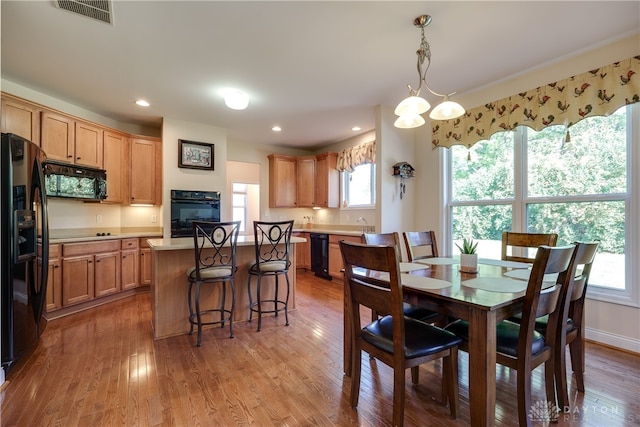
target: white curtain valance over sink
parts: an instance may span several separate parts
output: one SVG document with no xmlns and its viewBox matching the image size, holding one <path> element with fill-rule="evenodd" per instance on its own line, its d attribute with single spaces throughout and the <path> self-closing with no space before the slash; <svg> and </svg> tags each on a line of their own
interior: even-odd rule
<svg viewBox="0 0 640 427">
<path fill-rule="evenodd" d="M 470 148 L 476 142 L 489 139 L 496 132 L 511 130 L 523 124 L 539 132 L 547 126 L 560 125 L 569 127 L 585 118 L 595 116 L 608 116 L 623 105 L 640 102 L 640 55 L 627 59 L 524 92 L 469 110 L 460 118 L 444 121 L 432 121 L 432 143 L 434 147 L 450 147 L 454 145 L 464 145 Z"/>
</svg>

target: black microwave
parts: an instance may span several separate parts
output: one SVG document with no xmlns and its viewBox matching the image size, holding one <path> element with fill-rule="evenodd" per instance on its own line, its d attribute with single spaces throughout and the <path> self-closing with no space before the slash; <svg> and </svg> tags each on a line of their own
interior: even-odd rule
<svg viewBox="0 0 640 427">
<path fill-rule="evenodd" d="M 52 197 L 75 199 L 89 201 L 100 201 L 106 199 L 107 193 L 106 172 L 105 170 L 47 161 L 44 165 L 45 185 L 47 196 Z"/>
</svg>

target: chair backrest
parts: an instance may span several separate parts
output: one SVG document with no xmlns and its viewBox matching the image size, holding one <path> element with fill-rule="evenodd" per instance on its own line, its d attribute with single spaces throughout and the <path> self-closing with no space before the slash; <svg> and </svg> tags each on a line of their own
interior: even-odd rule
<svg viewBox="0 0 640 427">
<path fill-rule="evenodd" d="M 436 239 L 434 231 L 421 231 L 417 232 L 403 232 L 404 240 L 409 263 L 419 259 L 439 257 L 438 252 Z"/>
<path fill-rule="evenodd" d="M 394 246 L 398 252 L 398 257 L 401 261 L 401 252 L 399 235 L 396 231 L 391 233 L 362 233 L 362 242 L 368 245 L 375 245 Z"/>
<path fill-rule="evenodd" d="M 238 235 L 241 221 L 227 222 L 215 222 L 193 221 L 192 224 L 194 244 L 195 264 L 195 279 L 201 280 L 200 272 L 204 269 L 211 268 L 229 268 L 232 274 L 236 272 L 236 251 Z"/>
<path fill-rule="evenodd" d="M 288 221 L 267 222 L 263 221 L 254 221 L 254 229 L 255 249 L 257 269 L 260 270 L 260 265 L 269 262 L 284 262 L 285 268 L 280 270 L 287 270 L 290 266 L 290 243 L 294 221 L 289 219 Z"/>
<path fill-rule="evenodd" d="M 353 337 L 359 336 L 361 328 L 360 313 L 360 306 L 365 306 L 379 313 L 389 313 L 396 319 L 403 319 L 403 301 L 397 252 L 393 246 L 369 245 L 344 241 L 339 241 L 345 270 L 345 281 L 348 303 L 349 316 Z M 394 356 L 404 357 L 404 321 L 393 321 L 394 347 Z M 353 270 L 359 268 L 388 274 L 388 281 L 383 281 L 378 274 L 378 280 L 374 277 L 370 277 Z"/>
<path fill-rule="evenodd" d="M 558 235 L 554 233 L 522 233 L 503 231 L 502 234 L 502 252 L 501 259 L 507 261 L 525 262 L 530 263 L 534 261 L 536 255 L 530 256 L 521 256 L 513 254 L 516 248 L 522 248 L 526 249 L 533 248 L 537 248 L 540 246 L 555 246 L 557 241 Z"/>
<path fill-rule="evenodd" d="M 539 246 L 530 275 L 526 291 L 521 323 L 520 334 L 518 346 L 518 354 L 530 353 L 536 318 L 549 315 L 549 318 L 545 340 L 549 345 L 553 344 L 563 315 L 564 300 L 570 295 L 576 268 L 575 259 L 576 245 L 569 245 L 560 247 Z M 557 274 L 557 279 L 555 284 L 542 290 L 544 275 Z M 562 320 L 566 323 L 566 317 Z"/>
<path fill-rule="evenodd" d="M 593 242 L 573 242 L 577 245 L 576 252 L 576 275 L 574 282 L 571 296 L 569 302 L 568 316 L 573 320 L 575 326 L 578 327 L 582 321 L 583 317 L 584 302 L 586 295 L 587 288 L 592 266 L 600 242 L 595 241 Z M 580 271 L 578 273 L 578 267 L 581 267 Z"/>
</svg>

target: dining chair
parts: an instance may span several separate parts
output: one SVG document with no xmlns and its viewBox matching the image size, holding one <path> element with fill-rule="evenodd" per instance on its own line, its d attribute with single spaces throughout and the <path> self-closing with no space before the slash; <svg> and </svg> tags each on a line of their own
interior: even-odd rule
<svg viewBox="0 0 640 427">
<path fill-rule="evenodd" d="M 522 233 L 516 232 L 502 231 L 502 248 L 501 259 L 505 261 L 511 261 L 528 263 L 532 263 L 536 255 L 530 256 L 528 252 L 529 249 L 536 249 L 540 246 L 555 246 L 557 241 L 558 235 L 554 233 Z M 518 255 L 518 250 L 525 251 L 525 255 Z"/>
<path fill-rule="evenodd" d="M 401 261 L 400 242 L 399 235 L 396 231 L 391 233 L 362 233 L 362 242 L 369 245 L 385 245 L 395 247 L 399 258 Z M 429 323 L 433 323 L 441 314 L 421 307 L 404 302 L 403 305 L 403 311 L 405 315 Z M 372 311 L 372 321 L 376 320 L 379 316 L 379 313 Z"/>
<path fill-rule="evenodd" d="M 194 325 L 197 326 L 197 346 L 201 347 L 202 325 L 221 324 L 222 328 L 229 321 L 230 338 L 234 338 L 233 327 L 233 318 L 236 294 L 234 281 L 237 270 L 236 261 L 236 250 L 240 221 L 230 222 L 214 222 L 192 221 L 195 263 L 186 272 L 188 280 L 188 299 L 190 330 L 189 335 L 193 334 Z M 219 307 L 201 310 L 201 287 L 204 283 L 221 286 Z M 202 321 L 203 315 L 211 314 L 213 319 L 213 313 L 219 314 L 219 320 Z M 229 284 L 231 295 L 231 305 L 227 307 L 226 302 L 227 284 Z M 195 295 L 192 294 L 195 286 Z"/>
<path fill-rule="evenodd" d="M 434 231 L 422 231 L 414 232 L 408 231 L 410 232 L 403 232 L 404 240 L 409 263 L 421 259 L 438 257 L 438 250 Z"/>
<path fill-rule="evenodd" d="M 554 383 L 556 351 L 564 351 L 564 347 L 557 349 L 556 332 L 561 322 L 563 304 L 561 298 L 563 290 L 571 288 L 575 272 L 575 244 L 561 247 L 540 246 L 537 252 L 526 288 L 521 323 L 505 320 L 496 324 L 496 362 L 517 371 L 517 398 L 519 426 L 532 426 L 532 420 L 528 415 L 532 407 L 531 384 L 531 373 L 535 368 L 544 363 L 546 399 L 548 403 L 556 406 L 547 408 L 549 411 L 548 415 L 551 420 L 557 419 L 557 404 Z M 461 349 L 468 351 L 469 325 L 467 321 L 457 320 L 444 328 L 462 338 Z M 536 318 L 549 314 L 547 331 L 543 334 L 535 330 Z M 556 283 L 542 290 L 544 274 L 558 274 Z"/>
<path fill-rule="evenodd" d="M 404 419 L 405 387 L 405 370 L 411 368 L 412 383 L 417 384 L 419 380 L 419 365 L 434 360 L 443 358 L 443 375 L 442 396 L 443 404 L 449 403 L 450 413 L 453 418 L 457 417 L 459 403 L 458 396 L 458 344 L 462 341 L 450 332 L 424 322 L 404 316 L 402 305 L 403 300 L 397 251 L 394 247 L 370 245 L 341 241 L 340 245 L 345 271 L 345 280 L 348 317 L 344 320 L 349 322 L 351 341 L 351 380 L 350 403 L 354 409 L 358 405 L 361 374 L 362 350 L 391 367 L 394 371 L 393 426 L 402 426 Z M 360 306 L 367 307 L 380 313 L 391 313 L 361 327 Z M 388 279 L 368 275 L 360 269 L 388 275 Z"/>
<path fill-rule="evenodd" d="M 294 220 L 273 222 L 254 221 L 255 260 L 248 269 L 248 289 L 250 313 L 249 318 L 250 323 L 254 312 L 258 313 L 258 324 L 257 331 L 261 331 L 262 321 L 262 315 L 266 313 L 272 313 L 277 317 L 279 312 L 285 311 L 285 325 L 289 326 L 288 313 L 288 304 L 290 292 L 290 283 L 288 273 L 291 265 L 290 256 L 290 243 Z M 272 299 L 262 299 L 262 279 L 266 277 L 273 277 L 275 282 L 274 294 Z M 286 283 L 286 295 L 283 300 L 279 295 L 279 276 L 284 276 Z M 257 277 L 256 298 L 254 302 L 251 286 L 252 277 Z M 265 309 L 264 304 L 271 305 L 271 309 Z"/>
</svg>

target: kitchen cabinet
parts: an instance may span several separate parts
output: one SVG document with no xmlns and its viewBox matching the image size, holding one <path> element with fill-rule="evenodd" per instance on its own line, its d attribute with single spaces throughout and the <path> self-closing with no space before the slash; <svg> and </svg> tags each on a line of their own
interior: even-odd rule
<svg viewBox="0 0 640 427">
<path fill-rule="evenodd" d="M 101 128 L 88 123 L 80 121 L 75 121 L 75 135 L 74 152 L 75 154 L 74 163 L 80 165 L 102 169 L 103 167 L 103 138 L 104 130 Z"/>
<path fill-rule="evenodd" d="M 112 203 L 124 203 L 128 201 L 129 163 L 129 148 L 127 135 L 109 130 L 105 130 L 103 140 L 103 165 L 107 175 L 107 197 L 103 202 Z"/>
<path fill-rule="evenodd" d="M 94 296 L 94 274 L 93 255 L 89 255 L 79 257 L 65 258 L 62 263 L 63 267 L 63 283 L 62 302 L 63 306 L 67 306 L 91 300 Z"/>
<path fill-rule="evenodd" d="M 151 285 L 151 273 L 152 269 L 151 264 L 151 250 L 147 242 L 147 238 L 140 238 L 140 286 Z"/>
<path fill-rule="evenodd" d="M 54 160 L 69 163 L 73 163 L 74 155 L 75 131 L 75 122 L 71 117 L 50 111 L 46 110 L 41 113 L 41 147 L 47 155 L 48 160 Z"/>
<path fill-rule="evenodd" d="M 303 156 L 297 158 L 297 194 L 296 207 L 316 207 L 316 201 L 315 194 L 316 190 L 316 184 L 315 180 L 316 176 L 316 160 L 315 156 Z"/>
<path fill-rule="evenodd" d="M 297 207 L 297 160 L 296 156 L 289 156 L 272 154 L 268 156 L 269 162 L 269 207 L 274 208 L 284 208 Z"/>
<path fill-rule="evenodd" d="M 162 178 L 162 160 L 161 143 L 159 139 L 139 136 L 133 136 L 130 141 L 130 159 L 131 163 L 130 182 L 130 204 L 134 204 L 157 205 L 161 204 Z"/>
<path fill-rule="evenodd" d="M 306 243 L 299 243 L 295 244 L 296 256 L 296 267 L 299 268 L 311 269 L 310 241 L 310 236 L 308 232 L 296 232 L 291 235 L 298 237 L 306 239 Z"/>
<path fill-rule="evenodd" d="M 47 312 L 62 308 L 62 270 L 61 262 L 59 258 L 60 252 L 60 245 L 54 244 L 49 246 L 49 258 L 48 273 L 46 297 L 46 310 Z"/>
<path fill-rule="evenodd" d="M 342 279 L 344 266 L 339 245 L 339 241 L 344 240 L 350 242 L 362 243 L 362 240 L 360 236 L 344 235 L 331 234 L 329 237 L 329 262 L 328 269 L 331 276 L 336 279 Z"/>
<path fill-rule="evenodd" d="M 41 114 L 41 147 L 47 154 L 47 159 L 97 168 L 103 168 L 103 129 L 87 122 L 77 121 L 72 117 L 52 111 L 44 110 Z"/>
<path fill-rule="evenodd" d="M 269 207 L 276 208 L 308 207 L 339 208 L 339 172 L 336 168 L 337 158 L 337 153 L 328 152 L 315 156 L 290 156 L 274 154 L 269 155 Z"/>
<path fill-rule="evenodd" d="M 134 288 L 138 285 L 139 269 L 138 242 L 138 238 L 130 238 L 128 239 L 122 239 L 120 256 L 121 260 L 121 289 L 125 290 Z"/>
<path fill-rule="evenodd" d="M 31 141 L 37 144 L 39 143 L 39 118 L 40 110 L 37 105 L 15 99 L 7 95 L 3 94 L 1 104 L 1 131 L 4 133 L 13 133 Z"/>
<path fill-rule="evenodd" d="M 316 156 L 315 171 L 315 206 L 325 208 L 338 208 L 340 203 L 339 198 L 339 180 L 340 172 L 336 169 L 337 161 L 337 153 L 329 152 Z"/>
<path fill-rule="evenodd" d="M 115 293 L 120 291 L 121 285 L 121 267 L 120 252 L 113 252 L 111 253 L 98 254 L 94 255 L 95 262 L 94 271 L 95 275 L 94 280 L 94 296 L 96 298 Z"/>
<path fill-rule="evenodd" d="M 62 305 L 67 306 L 91 300 L 96 297 L 103 296 L 120 291 L 120 239 L 112 240 L 77 243 L 69 243 L 63 244 L 62 254 L 63 258 L 62 265 Z"/>
</svg>

